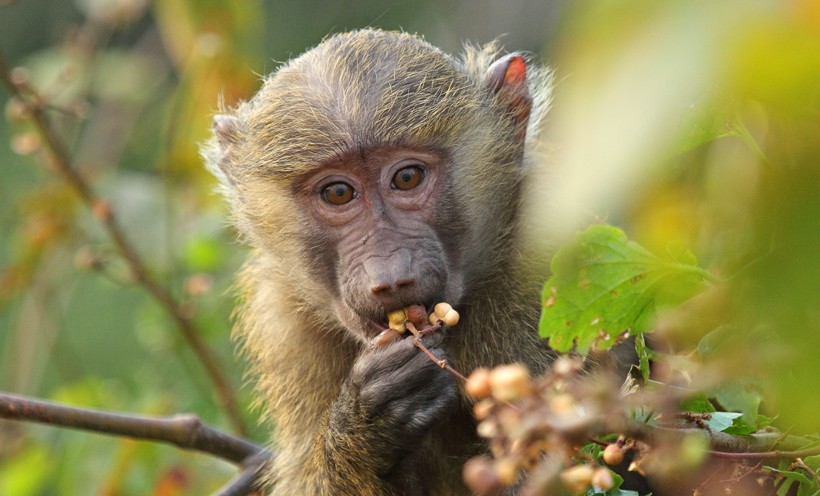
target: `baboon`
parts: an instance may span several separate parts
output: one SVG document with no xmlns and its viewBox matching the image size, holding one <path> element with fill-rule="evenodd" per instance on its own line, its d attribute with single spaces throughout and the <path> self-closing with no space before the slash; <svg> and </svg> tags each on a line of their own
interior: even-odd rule
<svg viewBox="0 0 820 496">
<path fill-rule="evenodd" d="M 477 367 L 520 361 L 536 374 L 549 363 L 550 352 L 538 337 L 539 289 L 546 277 L 522 256 L 519 210 L 535 134 L 549 101 L 550 71 L 530 64 L 519 53 L 500 56 L 497 46 L 467 47 L 462 57 L 449 56 L 415 35 L 367 29 L 333 36 L 270 74 L 255 97 L 214 117 L 214 138 L 202 148 L 209 168 L 218 177 L 242 238 L 253 251 L 239 278 L 240 299 L 235 332 L 252 367 L 263 406 L 274 427 L 275 458 L 269 480 L 274 495 L 356 495 L 469 494 L 461 478 L 463 462 L 484 450 L 462 385 L 406 339 L 376 348 L 370 342 L 387 327 L 387 313 L 415 303 L 429 308 L 444 300 L 461 312 L 459 325 L 423 338 L 431 352 L 465 374 Z"/>
</svg>

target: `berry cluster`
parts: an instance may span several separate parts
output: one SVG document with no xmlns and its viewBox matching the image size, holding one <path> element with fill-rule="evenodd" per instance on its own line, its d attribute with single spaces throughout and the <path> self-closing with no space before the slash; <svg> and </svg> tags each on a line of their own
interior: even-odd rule
<svg viewBox="0 0 820 496">
<path fill-rule="evenodd" d="M 491 456 L 474 457 L 464 466 L 464 479 L 474 493 L 480 495 L 496 495 L 513 486 L 522 495 L 570 493 L 579 494 L 592 487 L 603 491 L 613 488 L 614 475 L 592 454 L 580 450 L 602 426 L 606 429 L 608 414 L 615 405 L 619 404 L 618 387 L 613 387 L 609 381 L 590 380 L 580 360 L 562 357 L 555 361 L 550 372 L 542 377 L 531 379 L 526 368 L 517 364 L 500 366 L 491 370 L 480 368 L 471 373 L 465 386 L 467 394 L 478 401 L 473 406 L 479 435 L 488 440 Z M 612 465 L 620 463 L 624 455 L 624 444 L 623 440 L 605 446 L 602 462 Z"/>
<path fill-rule="evenodd" d="M 433 312 L 428 315 L 424 306 L 420 305 L 413 305 L 387 313 L 387 327 L 370 343 L 375 347 L 380 347 L 402 338 L 410 325 L 412 335 L 418 331 L 424 334 L 436 331 L 443 326 L 452 327 L 459 323 L 460 315 L 451 305 L 445 302 L 441 302 L 435 305 Z"/>
</svg>

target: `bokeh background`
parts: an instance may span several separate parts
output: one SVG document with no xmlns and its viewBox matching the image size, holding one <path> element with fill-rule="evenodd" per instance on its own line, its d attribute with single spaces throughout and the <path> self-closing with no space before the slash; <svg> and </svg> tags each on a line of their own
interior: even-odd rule
<svg viewBox="0 0 820 496">
<path fill-rule="evenodd" d="M 546 122 L 526 222 L 541 254 L 590 221 L 613 222 L 653 251 L 664 253 L 670 243 L 689 247 L 707 268 L 727 282 L 715 308 L 697 308 L 704 319 L 666 328 L 665 348 L 711 365 L 709 388 L 722 381 L 751 393 L 739 396 L 742 408 L 780 416 L 782 427 L 817 432 L 820 320 L 820 3 L 814 0 L 626 1 L 573 2 L 566 0 L 390 1 L 0 0 L 0 48 L 11 67 L 24 67 L 27 78 L 53 109 L 48 113 L 67 145 L 73 165 L 108 202 L 150 271 L 183 303 L 239 396 L 248 437 L 265 443 L 268 428 L 258 426 L 242 364 L 229 337 L 233 297 L 229 285 L 244 256 L 210 176 L 203 170 L 196 146 L 207 137 L 220 94 L 229 105 L 253 95 L 263 75 L 335 32 L 369 26 L 416 32 L 446 51 L 458 52 L 465 41 L 484 43 L 499 37 L 508 50 L 524 50 L 557 71 L 554 107 Z M 160 415 L 190 412 L 225 430 L 235 429 L 215 399 L 210 382 L 164 310 L 135 282 L 98 222 L 44 158 L 42 141 L 8 91 L 0 91 L 5 117 L 0 123 L 0 389 L 84 406 Z M 204 494 L 222 485 L 236 470 L 225 462 L 159 445 L 18 423 L 0 422 L 0 495 L 123 494 Z M 697 342 L 717 327 L 722 331 L 705 354 Z"/>
</svg>

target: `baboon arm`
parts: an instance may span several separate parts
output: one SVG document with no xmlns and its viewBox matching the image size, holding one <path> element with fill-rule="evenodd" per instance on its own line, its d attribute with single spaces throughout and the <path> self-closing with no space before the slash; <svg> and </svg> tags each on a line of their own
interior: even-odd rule
<svg viewBox="0 0 820 496">
<path fill-rule="evenodd" d="M 410 340 L 404 340 L 379 350 L 361 350 L 351 344 L 327 336 L 315 342 L 312 329 L 281 329 L 264 346 L 276 344 L 277 354 L 268 354 L 264 369 L 279 372 L 262 376 L 260 380 L 276 430 L 274 436 L 278 453 L 272 473 L 273 494 L 360 495 L 400 495 L 425 494 L 430 483 L 416 462 L 424 451 L 432 427 L 452 412 L 456 402 L 457 388 L 453 378 L 417 349 Z M 430 337 L 426 343 L 437 357 L 445 358 L 439 337 Z M 301 353 L 293 344 L 296 339 L 302 339 Z M 311 339 L 312 347 L 305 346 L 305 338 Z M 347 357 L 348 362 L 340 361 L 340 357 Z"/>
<path fill-rule="evenodd" d="M 318 424 L 313 423 L 315 411 L 310 411 L 305 404 L 294 404 L 291 416 L 279 416 L 280 421 L 275 433 L 278 455 L 275 462 L 272 494 L 277 496 L 298 494 L 325 495 L 355 495 L 372 496 L 400 494 L 382 474 L 378 474 L 375 467 L 367 463 L 379 456 L 373 448 L 379 445 L 366 438 L 373 432 L 372 426 L 362 425 L 349 410 L 348 398 L 339 398 L 331 405 L 326 405 Z M 300 411 L 307 413 L 301 420 L 292 418 Z M 334 420 L 333 409 L 338 412 Z"/>
</svg>

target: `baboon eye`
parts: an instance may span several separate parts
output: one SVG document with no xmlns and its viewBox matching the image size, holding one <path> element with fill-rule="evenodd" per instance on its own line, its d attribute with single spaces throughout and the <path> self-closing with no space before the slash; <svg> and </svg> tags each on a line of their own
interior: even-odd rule
<svg viewBox="0 0 820 496">
<path fill-rule="evenodd" d="M 329 185 L 324 188 L 321 194 L 324 201 L 333 205 L 343 205 L 348 203 L 356 196 L 355 191 L 349 184 L 342 182 L 337 182 Z"/>
<path fill-rule="evenodd" d="M 417 187 L 421 183 L 424 178 L 424 170 L 417 166 L 409 166 L 399 170 L 393 178 L 392 185 L 395 189 L 404 190 L 410 190 Z"/>
</svg>

